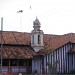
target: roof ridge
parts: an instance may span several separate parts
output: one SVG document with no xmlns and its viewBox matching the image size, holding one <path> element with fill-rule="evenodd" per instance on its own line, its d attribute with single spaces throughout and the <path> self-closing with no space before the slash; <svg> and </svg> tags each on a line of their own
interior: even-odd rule
<svg viewBox="0 0 75 75">
<path fill-rule="evenodd" d="M 2 31 L 3 32 L 9 32 L 13 33 L 11 32 L 16 33 L 25 33 L 30 34 L 32 32 L 25 32 L 13 31 Z M 0 32 L 1 32 L 1 31 L 0 31 Z"/>
</svg>

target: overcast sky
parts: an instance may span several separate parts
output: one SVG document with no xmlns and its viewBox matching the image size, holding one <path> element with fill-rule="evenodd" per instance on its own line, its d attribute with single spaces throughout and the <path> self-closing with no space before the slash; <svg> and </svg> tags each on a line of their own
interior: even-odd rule
<svg viewBox="0 0 75 75">
<path fill-rule="evenodd" d="M 75 0 L 0 0 L 0 17 L 3 17 L 4 21 L 3 28 L 4 31 L 12 31 L 27 32 L 31 32 L 32 29 L 33 31 L 33 21 L 34 21 L 36 17 L 36 15 L 41 23 L 41 30 L 43 30 L 45 34 L 58 34 L 56 35 L 70 33 L 72 32 L 75 33 Z M 18 10 L 23 10 L 23 13 L 17 13 Z"/>
</svg>

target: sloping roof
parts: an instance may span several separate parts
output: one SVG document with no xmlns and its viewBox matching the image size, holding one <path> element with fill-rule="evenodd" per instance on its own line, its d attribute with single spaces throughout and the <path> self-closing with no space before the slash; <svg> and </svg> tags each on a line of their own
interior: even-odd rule
<svg viewBox="0 0 75 75">
<path fill-rule="evenodd" d="M 4 44 L 25 44 L 23 45 L 27 44 L 26 45 L 30 43 L 30 33 L 27 33 L 15 32 L 3 31 L 2 34 L 2 39 Z M 0 44 L 1 42 L 1 36 L 0 38 Z"/>
<path fill-rule="evenodd" d="M 44 34 L 44 49 L 39 51 L 38 54 L 42 54 L 50 52 L 50 51 L 58 48 L 64 45 L 69 42 L 74 43 L 75 43 L 75 34 L 73 33 L 67 33 L 69 34 L 59 35 L 54 35 Z M 30 45 L 31 43 L 31 34 L 30 33 L 20 32 L 4 31 L 2 33 L 2 40 L 3 44 L 8 44 L 11 45 L 9 44 L 15 45 L 13 44 L 18 45 Z M 0 38 L 0 44 L 1 42 L 1 36 Z M 17 47 L 16 46 L 16 48 L 17 48 Z M 34 51 L 33 50 L 33 52 L 34 52 Z"/>
<path fill-rule="evenodd" d="M 48 37 L 45 35 L 46 37 L 43 38 L 46 39 L 45 42 L 47 40 L 45 47 L 45 49 L 39 51 L 38 54 L 42 55 L 45 54 L 49 53 L 49 52 L 58 48 L 64 45 L 65 45 L 65 44 L 70 42 L 71 43 L 75 43 L 75 34 L 73 33 L 71 33 L 67 34 L 58 36 L 54 36 L 56 35 Z M 50 38 L 50 39 L 49 40 L 49 38 Z"/>
<path fill-rule="evenodd" d="M 3 46 L 2 51 L 2 57 L 6 59 L 29 59 L 34 58 L 32 57 L 36 55 L 36 51 L 35 53 L 32 48 L 29 46 Z M 0 49 L 1 51 L 1 47 Z M 1 55 L 0 54 L 0 56 L 1 56 Z"/>
</svg>

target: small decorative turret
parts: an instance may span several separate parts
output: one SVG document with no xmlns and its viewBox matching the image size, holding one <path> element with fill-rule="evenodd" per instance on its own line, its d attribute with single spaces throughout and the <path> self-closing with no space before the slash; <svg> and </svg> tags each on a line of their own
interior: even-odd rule
<svg viewBox="0 0 75 75">
<path fill-rule="evenodd" d="M 40 25 L 40 23 L 38 19 L 37 20 L 37 16 L 35 21 L 33 21 L 34 26 L 35 25 Z"/>
<path fill-rule="evenodd" d="M 33 28 L 34 26 L 34 30 L 37 30 L 35 31 L 40 30 L 40 23 L 38 19 L 37 20 L 37 16 L 35 21 L 33 21 L 33 26 L 34 24 Z"/>
<path fill-rule="evenodd" d="M 33 28 L 34 28 L 31 33 L 31 45 L 36 52 L 37 52 L 42 49 L 43 49 L 43 45 L 44 47 L 43 42 L 43 31 L 41 30 L 40 29 L 41 26 L 39 25 L 41 25 L 38 19 L 37 20 L 37 16 L 34 22 L 33 20 Z"/>
</svg>

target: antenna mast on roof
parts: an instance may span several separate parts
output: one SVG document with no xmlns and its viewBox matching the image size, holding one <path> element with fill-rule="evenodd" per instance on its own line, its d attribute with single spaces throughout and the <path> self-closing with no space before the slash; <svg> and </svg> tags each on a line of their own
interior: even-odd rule
<svg viewBox="0 0 75 75">
<path fill-rule="evenodd" d="M 22 15 L 23 10 L 20 10 L 16 12 L 20 14 L 20 20 L 21 30 L 22 32 L 22 18 L 21 13 Z"/>
</svg>

